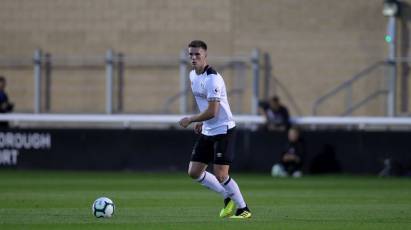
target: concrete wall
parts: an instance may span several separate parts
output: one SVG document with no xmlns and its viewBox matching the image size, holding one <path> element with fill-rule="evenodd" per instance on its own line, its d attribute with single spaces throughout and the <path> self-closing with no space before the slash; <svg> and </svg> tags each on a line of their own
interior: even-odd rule
<svg viewBox="0 0 411 230">
<path fill-rule="evenodd" d="M 382 1 L 376 0 L 347 1 L 331 0 L 213 0 L 205 1 L 175 0 L 171 1 L 161 0 L 35 0 L 1 0 L 0 15 L 0 56 L 13 57 L 31 57 L 37 47 L 56 55 L 101 56 L 110 48 L 132 55 L 167 56 L 178 56 L 181 49 L 192 39 L 202 39 L 208 42 L 211 56 L 250 55 L 252 49 L 257 48 L 270 54 L 272 58 L 273 74 L 277 80 L 270 85 L 271 94 L 277 93 L 290 108 L 293 114 L 309 115 L 314 101 L 331 88 L 342 82 L 369 65 L 386 57 L 387 53 L 384 37 L 386 20 L 381 13 Z M 57 71 L 53 87 L 52 112 L 104 112 L 104 76 L 98 71 L 76 71 Z M 160 110 L 146 104 L 162 104 L 165 98 L 177 93 L 178 83 L 178 64 L 175 69 L 130 70 L 126 80 L 125 111 L 130 113 Z M 6 75 L 9 81 L 8 92 L 15 102 L 17 111 L 32 111 L 33 79 L 30 70 L 11 70 L 3 67 L 0 72 Z M 358 85 L 354 90 L 354 97 L 359 99 L 383 84 L 383 71 L 377 71 L 374 77 Z M 359 115 L 383 115 L 385 107 L 383 97 L 355 113 Z M 321 114 L 337 115 L 342 111 L 344 95 L 322 108 Z M 247 79 L 244 103 L 244 109 L 249 110 L 251 81 Z M 399 88 L 406 91 L 411 84 L 409 78 L 404 77 Z M 403 36 L 407 35 L 409 22 L 405 21 L 402 26 Z M 167 75 L 166 87 L 156 88 L 166 81 L 157 75 Z M 408 40 L 401 43 L 405 48 L 408 44 Z M 409 51 L 403 49 L 404 55 L 408 55 Z M 176 102 L 174 112 L 179 107 Z"/>
</svg>

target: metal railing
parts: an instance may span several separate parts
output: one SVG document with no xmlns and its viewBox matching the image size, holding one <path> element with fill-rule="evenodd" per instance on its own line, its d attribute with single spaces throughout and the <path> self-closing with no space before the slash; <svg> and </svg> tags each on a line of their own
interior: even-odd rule
<svg viewBox="0 0 411 230">
<path fill-rule="evenodd" d="M 165 128 L 178 127 L 178 122 L 183 115 L 168 115 L 162 114 L 142 115 L 106 114 L 80 114 L 76 115 L 70 114 L 48 114 L 16 113 L 14 114 L 0 114 L 0 121 L 10 122 L 12 127 L 89 127 L 87 126 L 95 127 L 96 123 L 104 126 L 111 125 L 115 125 L 109 127 L 127 128 L 132 127 L 139 128 L 148 125 Z M 392 128 L 407 129 L 411 128 L 411 117 L 312 117 L 308 116 L 306 117 L 292 117 L 291 121 L 294 125 L 305 126 L 308 128 L 333 127 L 341 127 L 365 129 L 368 128 Z M 264 116 L 252 115 L 239 115 L 235 114 L 234 119 L 237 125 L 244 127 L 254 128 L 258 125 L 262 125 L 266 122 Z"/>
<path fill-rule="evenodd" d="M 373 100 L 382 95 L 389 95 L 389 86 L 385 89 L 377 89 L 369 94 L 365 98 L 360 100 L 356 102 L 353 102 L 353 87 L 358 81 L 367 77 L 372 73 L 381 67 L 383 67 L 395 65 L 395 63 L 388 61 L 378 61 L 361 71 L 350 79 L 342 83 L 336 87 L 326 93 L 320 97 L 314 102 L 312 112 L 314 116 L 318 115 L 318 111 L 321 106 L 326 102 L 334 98 L 338 94 L 345 91 L 345 107 L 344 111 L 339 115 L 346 116 L 351 115 L 355 111 L 368 103 Z M 389 102 L 386 103 L 389 104 Z"/>
<path fill-rule="evenodd" d="M 172 103 L 179 102 L 179 113 L 187 113 L 191 112 L 188 101 L 190 84 L 188 84 L 189 64 L 186 51 L 182 50 L 179 57 L 168 57 L 160 56 L 156 57 L 138 56 L 128 56 L 111 50 L 107 50 L 105 57 L 63 57 L 55 56 L 40 50 L 36 50 L 33 57 L 34 92 L 33 107 L 34 113 L 49 112 L 50 106 L 50 85 L 47 83 L 52 76 L 55 68 L 82 68 L 90 65 L 98 68 L 105 72 L 105 104 L 104 106 L 106 114 L 111 114 L 115 112 L 121 112 L 123 105 L 122 101 L 124 96 L 122 91 L 125 68 L 141 67 L 146 68 L 147 66 L 162 68 L 161 66 L 167 66 L 172 67 L 179 71 L 179 92 L 166 98 L 165 103 L 160 111 L 169 112 Z M 258 108 L 258 102 L 260 98 L 260 75 L 263 61 L 259 52 L 256 48 L 249 56 L 223 57 L 216 57 L 210 56 L 210 60 L 217 65 L 218 71 L 231 70 L 234 72 L 243 72 L 246 70 L 251 72 L 251 86 L 240 84 L 227 90 L 235 93 L 237 97 L 242 97 L 246 88 L 252 88 L 252 97 L 249 114 L 257 114 Z M 117 83 L 118 91 L 113 90 L 115 81 L 120 82 Z M 235 74 L 240 75 L 245 75 L 241 78 L 250 77 L 246 73 Z M 243 97 L 237 100 L 242 103 L 245 101 Z M 269 81 L 269 79 L 264 79 L 264 81 Z M 236 107 L 242 107 L 241 104 Z M 114 104 L 117 105 L 115 109 Z M 240 79 L 239 81 L 245 81 Z"/>
</svg>

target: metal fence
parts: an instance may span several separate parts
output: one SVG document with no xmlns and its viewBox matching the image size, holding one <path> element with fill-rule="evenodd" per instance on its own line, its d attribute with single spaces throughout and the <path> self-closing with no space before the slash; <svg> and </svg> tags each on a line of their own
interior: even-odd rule
<svg viewBox="0 0 411 230">
<path fill-rule="evenodd" d="M 363 109 L 372 102 L 376 102 L 381 105 L 374 113 L 384 115 L 388 109 L 389 103 L 386 98 L 389 92 L 389 87 L 391 78 L 387 75 L 387 71 L 386 67 L 391 65 L 386 61 L 380 61 L 371 65 L 352 77 L 352 78 L 342 83 L 329 91 L 320 97 L 314 102 L 313 109 L 313 115 L 318 115 L 321 111 L 323 115 L 332 106 L 336 107 L 334 110 L 338 111 L 340 116 L 350 116 L 358 110 Z"/>
<path fill-rule="evenodd" d="M 408 102 L 408 90 L 406 82 L 396 82 L 400 79 L 405 79 L 398 70 L 401 65 L 408 67 L 411 59 L 407 57 L 395 57 L 397 58 L 378 61 L 365 68 L 350 79 L 338 85 L 317 99 L 314 103 L 312 109 L 313 116 L 323 115 L 327 115 L 327 111 L 331 106 L 333 111 L 338 111 L 340 116 L 349 116 L 356 115 L 357 111 L 370 109 L 367 106 L 373 109 L 372 114 L 379 116 L 388 116 L 392 117 L 400 115 L 404 108 L 398 109 L 397 104 L 401 105 Z M 400 87 L 405 88 L 400 90 Z"/>
<path fill-rule="evenodd" d="M 190 113 L 195 112 L 195 104 L 191 93 L 188 75 L 190 68 L 185 51 L 181 51 L 180 55 L 168 56 L 131 55 L 107 49 L 106 55 L 96 56 L 72 56 L 55 54 L 40 50 L 36 50 L 32 58 L 26 57 L 0 57 L 0 75 L 5 75 L 8 80 L 8 91 L 16 103 L 16 112 L 53 113 L 100 113 L 111 114 L 115 113 L 168 114 Z M 257 50 L 253 50 L 248 56 L 235 56 L 225 57 L 209 56 L 209 62 L 225 79 L 233 112 L 239 114 L 257 114 L 258 99 L 267 97 L 269 89 L 265 88 L 264 83 L 269 82 L 271 67 L 266 55 Z"/>
</svg>

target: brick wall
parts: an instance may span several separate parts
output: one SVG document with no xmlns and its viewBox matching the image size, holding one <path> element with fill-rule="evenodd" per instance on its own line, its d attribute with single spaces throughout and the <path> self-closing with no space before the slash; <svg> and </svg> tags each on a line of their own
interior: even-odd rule
<svg viewBox="0 0 411 230">
<path fill-rule="evenodd" d="M 249 55 L 254 47 L 271 54 L 274 75 L 282 87 L 272 81 L 271 94 L 278 93 L 294 114 L 301 110 L 302 115 L 309 115 L 314 101 L 321 95 L 369 65 L 386 57 L 387 51 L 383 39 L 387 20 L 381 15 L 382 1 L 373 0 L 351 1 L 327 0 L 254 0 L 217 0 L 201 1 L 179 0 L 168 1 L 164 0 L 69 0 L 2 0 L 0 10 L 0 56 L 15 57 L 31 57 L 35 48 L 41 48 L 55 55 L 89 55 L 104 55 L 106 50 L 110 48 L 126 54 L 176 56 L 189 40 L 200 38 L 208 42 L 211 56 Z M 60 72 L 53 85 L 52 112 L 104 112 L 104 76 L 98 71 L 66 71 Z M 155 69 L 145 70 L 129 70 L 127 75 L 124 101 L 125 111 L 129 113 L 155 111 L 160 108 L 150 104 L 161 104 L 168 97 L 178 92 L 178 66 L 172 70 Z M 9 81 L 8 90 L 11 97 L 16 103 L 16 111 L 32 111 L 33 80 L 31 70 L 10 70 L 2 68 Z M 361 98 L 382 84 L 382 71 L 377 72 L 376 77 L 358 85 L 353 92 L 355 98 Z M 384 115 L 384 101 L 382 97 L 355 113 L 359 115 Z M 344 97 L 340 95 L 339 99 L 322 108 L 322 114 L 335 115 L 342 111 Z M 248 87 L 245 93 L 244 109 L 249 110 L 251 91 Z M 168 79 L 166 85 L 158 88 L 165 75 Z M 403 33 L 409 28 L 406 21 Z M 177 102 L 172 110 L 177 112 Z M 406 77 L 405 84 L 411 85 Z M 409 42 L 403 42 L 404 47 Z"/>
</svg>

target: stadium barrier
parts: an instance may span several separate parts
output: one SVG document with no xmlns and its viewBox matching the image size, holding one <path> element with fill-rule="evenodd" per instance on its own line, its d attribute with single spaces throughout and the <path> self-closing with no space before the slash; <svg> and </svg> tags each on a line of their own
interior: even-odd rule
<svg viewBox="0 0 411 230">
<path fill-rule="evenodd" d="M 184 115 L 130 115 L 66 114 L 0 114 L 0 121 L 7 121 L 12 123 L 11 129 L 0 130 L 0 168 L 33 169 L 103 170 L 185 171 L 192 147 L 197 137 L 191 130 L 176 129 L 178 120 Z M 304 130 L 303 136 L 307 145 L 307 153 L 304 166 L 305 172 L 318 173 L 324 172 L 365 173 L 377 174 L 382 168 L 387 159 L 392 163 L 392 168 L 396 175 L 402 174 L 411 168 L 411 154 L 409 154 L 409 138 L 411 134 L 411 118 L 363 117 L 293 117 L 294 124 L 311 127 Z M 236 159 L 233 168 L 238 171 L 269 172 L 272 165 L 279 160 L 287 141 L 285 132 L 267 132 L 256 128 L 265 122 L 262 116 L 239 115 L 234 117 L 239 127 L 234 139 L 234 148 Z M 105 127 L 109 124 L 114 124 L 115 129 Z M 161 125 L 162 129 L 155 129 L 153 125 Z M 367 129 L 381 126 L 385 128 L 381 129 Z M 103 123 L 103 128 L 97 126 L 96 123 Z M 312 127 L 327 127 L 322 129 Z M 58 125 L 53 127 L 48 124 Z M 141 128 L 134 129 L 137 125 Z"/>
<path fill-rule="evenodd" d="M 170 115 L 158 114 L 134 115 L 116 114 L 112 115 L 100 114 L 50 114 L 12 113 L 10 114 L 0 114 L 0 121 L 8 121 L 17 126 L 29 123 L 39 123 L 40 127 L 44 123 L 57 123 L 62 126 L 66 123 L 76 123 L 80 127 L 85 124 L 100 123 L 110 123 L 119 124 L 124 127 L 128 127 L 133 124 L 153 124 L 174 125 L 185 115 Z M 350 127 L 355 126 L 359 128 L 364 128 L 373 126 L 394 127 L 398 127 L 402 128 L 411 127 L 411 118 L 407 117 L 328 117 L 309 116 L 305 117 L 292 117 L 292 123 L 296 125 L 309 126 L 341 126 Z M 234 118 L 237 124 L 242 125 L 259 125 L 264 124 L 265 120 L 264 117 L 256 115 L 235 115 Z"/>
<path fill-rule="evenodd" d="M 148 171 L 186 171 L 193 145 L 198 137 L 192 130 L 160 129 L 72 129 L 62 128 L 44 129 L 18 129 L 0 130 L 0 168 L 29 169 L 74 170 L 125 170 Z M 333 173 L 376 174 L 381 171 L 386 161 L 390 160 L 392 171 L 397 175 L 404 175 L 411 167 L 411 155 L 409 149 L 409 139 L 411 131 L 322 130 L 310 130 L 302 132 L 306 143 L 306 154 L 304 158 L 304 171 L 311 173 Z M 234 134 L 232 151 L 236 152 L 232 172 L 260 172 L 269 173 L 273 164 L 279 161 L 287 143 L 286 133 L 282 132 L 253 131 L 249 129 L 239 128 Z"/>
</svg>

